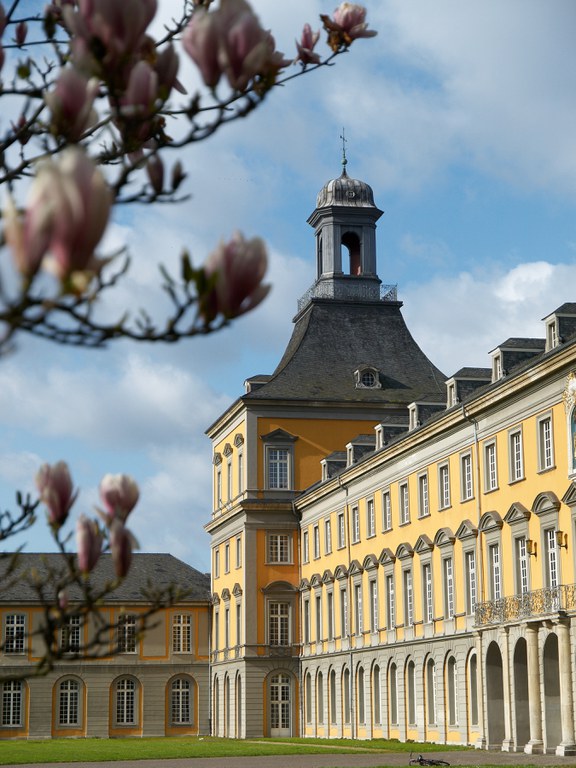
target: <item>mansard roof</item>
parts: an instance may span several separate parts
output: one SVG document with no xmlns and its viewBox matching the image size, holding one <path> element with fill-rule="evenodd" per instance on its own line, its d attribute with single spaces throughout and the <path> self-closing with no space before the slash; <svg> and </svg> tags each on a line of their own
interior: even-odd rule
<svg viewBox="0 0 576 768">
<path fill-rule="evenodd" d="M 445 396 L 445 375 L 431 363 L 412 337 L 401 314 L 401 303 L 392 301 L 341 301 L 333 299 L 312 299 L 305 309 L 297 316 L 292 337 L 278 366 L 268 381 L 244 396 L 244 400 L 289 400 L 378 404 L 388 404 L 401 407 L 417 400 L 439 399 Z M 371 366 L 378 371 L 381 388 L 358 388 L 353 374 L 361 364 Z"/>
<path fill-rule="evenodd" d="M 106 603 L 150 603 L 144 592 L 151 587 L 157 590 L 165 589 L 175 584 L 187 593 L 179 603 L 202 601 L 208 603 L 211 599 L 209 574 L 202 573 L 169 554 L 137 553 L 133 557 L 128 575 L 118 588 L 106 598 Z M 47 584 L 46 599 L 53 599 L 53 582 L 50 578 L 51 573 L 66 570 L 62 557 L 59 553 L 20 553 L 18 557 L 15 570 L 8 574 L 11 560 L 10 554 L 0 559 L 0 602 L 39 602 L 36 590 L 25 577 L 17 578 L 19 573 L 29 573 L 31 569 L 36 569 L 39 584 Z M 111 555 L 105 554 L 100 557 L 94 571 L 88 576 L 95 591 L 102 589 L 106 583 L 115 580 L 115 575 Z M 79 589 L 72 584 L 67 590 L 71 603 L 81 598 Z"/>
</svg>

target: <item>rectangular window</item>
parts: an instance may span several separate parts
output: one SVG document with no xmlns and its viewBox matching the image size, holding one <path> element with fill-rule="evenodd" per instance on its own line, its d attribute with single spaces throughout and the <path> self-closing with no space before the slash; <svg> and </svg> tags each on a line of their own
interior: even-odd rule
<svg viewBox="0 0 576 768">
<path fill-rule="evenodd" d="M 309 535 L 308 531 L 304 531 L 302 535 L 302 559 L 303 563 L 309 563 Z"/>
<path fill-rule="evenodd" d="M 370 629 L 372 633 L 378 632 L 379 628 L 379 613 L 378 596 L 377 581 L 372 579 L 369 583 L 370 597 Z"/>
<path fill-rule="evenodd" d="M 233 497 L 233 491 L 232 487 L 233 485 L 232 466 L 232 462 L 230 459 L 227 463 L 227 501 L 231 501 Z"/>
<path fill-rule="evenodd" d="M 346 588 L 342 588 L 340 591 L 341 611 L 341 637 L 343 638 L 348 637 L 349 632 L 348 617 L 348 594 Z"/>
<path fill-rule="evenodd" d="M 269 644 L 272 646 L 286 646 L 290 644 L 290 605 L 286 602 L 269 602 L 269 619 L 268 626 Z"/>
<path fill-rule="evenodd" d="M 551 415 L 538 419 L 538 461 L 539 471 L 546 471 L 554 466 L 553 442 L 552 433 L 552 420 Z"/>
<path fill-rule="evenodd" d="M 325 521 L 325 554 L 331 554 L 332 550 L 331 529 L 331 522 L 329 519 Z"/>
<path fill-rule="evenodd" d="M 462 501 L 472 500 L 474 491 L 473 486 L 472 459 L 471 454 L 468 453 L 461 456 L 461 495 Z"/>
<path fill-rule="evenodd" d="M 427 474 L 423 474 L 418 477 L 418 513 L 420 518 L 430 515 L 429 502 L 428 477 Z"/>
<path fill-rule="evenodd" d="M 454 586 L 453 559 L 450 557 L 443 560 L 444 582 L 445 618 L 450 619 L 454 618 L 455 609 Z"/>
<path fill-rule="evenodd" d="M 394 579 L 393 575 L 388 575 L 386 578 L 386 595 L 387 617 L 387 627 L 389 630 L 394 629 L 396 625 L 395 606 L 395 596 Z"/>
<path fill-rule="evenodd" d="M 239 452 L 238 457 L 238 490 L 239 494 L 243 493 L 244 489 L 244 465 L 243 454 Z"/>
<path fill-rule="evenodd" d="M 515 482 L 524 478 L 522 438 L 522 432 L 518 430 L 509 434 L 509 453 L 510 475 L 510 482 Z"/>
<path fill-rule="evenodd" d="M 268 563 L 292 563 L 292 558 L 291 546 L 292 540 L 290 534 L 286 533 L 268 533 Z"/>
<path fill-rule="evenodd" d="M 241 610 L 241 605 L 239 602 L 236 606 L 236 642 L 237 646 L 241 646 L 242 615 Z"/>
<path fill-rule="evenodd" d="M 19 681 L 7 681 L 2 684 L 2 726 L 22 726 L 23 696 L 23 684 Z"/>
<path fill-rule="evenodd" d="M 376 532 L 375 518 L 374 507 L 374 503 L 373 499 L 367 499 L 367 536 L 371 537 L 375 536 Z"/>
<path fill-rule="evenodd" d="M 334 596 L 333 592 L 327 592 L 327 621 L 328 623 L 327 628 L 328 640 L 334 640 Z"/>
<path fill-rule="evenodd" d="M 431 564 L 427 563 L 423 565 L 422 572 L 423 587 L 424 607 L 423 614 L 425 623 L 431 623 L 433 620 L 433 606 L 432 577 Z"/>
<path fill-rule="evenodd" d="M 69 679 L 62 682 L 59 687 L 58 696 L 58 719 L 59 725 L 66 726 L 73 726 L 79 724 L 79 684 L 74 680 Z"/>
<path fill-rule="evenodd" d="M 448 463 L 439 466 L 438 472 L 439 492 L 439 509 L 447 509 L 450 505 L 450 490 L 449 467 Z"/>
<path fill-rule="evenodd" d="M 225 545 L 225 573 L 229 573 L 230 569 L 230 546 L 228 542 Z"/>
<path fill-rule="evenodd" d="M 304 640 L 305 645 L 310 643 L 310 604 L 307 598 L 303 603 L 303 618 Z"/>
<path fill-rule="evenodd" d="M 338 526 L 338 548 L 340 549 L 344 547 L 346 543 L 344 513 L 339 513 L 337 518 Z"/>
<path fill-rule="evenodd" d="M 213 640 L 214 650 L 216 651 L 220 648 L 219 642 L 220 616 L 218 611 L 214 611 L 214 631 Z"/>
<path fill-rule="evenodd" d="M 131 725 L 135 724 L 135 682 L 131 679 L 125 678 L 118 681 L 116 685 L 116 723 L 119 725 Z"/>
<path fill-rule="evenodd" d="M 317 595 L 315 599 L 316 619 L 316 641 L 321 642 L 323 638 L 322 635 L 322 600 L 320 595 Z"/>
<path fill-rule="evenodd" d="M 222 471 L 220 466 L 216 471 L 216 505 L 219 509 L 222 505 Z"/>
<path fill-rule="evenodd" d="M 382 495 L 382 500 L 383 508 L 382 512 L 383 516 L 383 531 L 387 531 L 391 530 L 392 526 L 392 518 L 391 499 L 389 491 L 385 491 Z"/>
<path fill-rule="evenodd" d="M 529 593 L 528 566 L 528 557 L 526 543 L 526 539 L 523 535 L 515 540 L 516 558 L 516 572 L 517 590 L 519 594 L 523 595 Z"/>
<path fill-rule="evenodd" d="M 404 621 L 406 626 L 412 626 L 414 622 L 413 603 L 413 591 L 412 570 L 406 570 L 403 575 L 404 583 Z"/>
<path fill-rule="evenodd" d="M 239 535 L 236 539 L 236 566 L 237 568 L 241 567 L 242 563 L 242 539 Z"/>
<path fill-rule="evenodd" d="M 289 489 L 289 463 L 290 451 L 285 448 L 279 448 L 267 447 L 267 467 L 268 489 L 285 490 Z"/>
<path fill-rule="evenodd" d="M 498 489 L 497 461 L 496 446 L 495 441 L 485 445 L 484 451 L 485 467 L 485 487 L 487 492 Z"/>
<path fill-rule="evenodd" d="M 23 653 L 25 650 L 25 633 L 26 623 L 24 614 L 7 614 L 5 621 L 5 630 L 4 653 Z"/>
<path fill-rule="evenodd" d="M 470 615 L 474 614 L 477 597 L 476 564 L 475 551 L 471 550 L 465 553 L 466 591 L 467 613 Z"/>
<path fill-rule="evenodd" d="M 81 631 L 80 616 L 70 616 L 61 629 L 61 649 L 68 653 L 75 653 L 79 652 L 81 644 Z"/>
<path fill-rule="evenodd" d="M 173 616 L 172 631 L 172 649 L 173 653 L 191 653 L 191 616 L 184 614 L 178 614 Z"/>
<path fill-rule="evenodd" d="M 400 508 L 400 525 L 405 525 L 410 522 L 409 503 L 409 498 L 408 483 L 402 483 L 399 488 Z"/>
<path fill-rule="evenodd" d="M 360 526 L 359 511 L 358 507 L 353 507 L 352 512 L 352 543 L 354 544 L 360 542 Z"/>
<path fill-rule="evenodd" d="M 545 540 L 547 567 L 547 586 L 551 589 L 557 588 L 559 583 L 558 564 L 558 554 L 555 529 L 551 528 L 544 531 Z"/>
<path fill-rule="evenodd" d="M 119 617 L 117 628 L 117 644 L 119 653 L 136 653 L 136 616 L 124 614 Z"/>
<path fill-rule="evenodd" d="M 230 612 L 229 608 L 225 608 L 225 629 L 224 644 L 224 648 L 227 649 L 230 647 Z"/>
<path fill-rule="evenodd" d="M 502 596 L 501 573 L 499 544 L 494 544 L 489 546 L 489 562 L 491 573 L 491 596 L 492 600 L 499 600 Z"/>
<path fill-rule="evenodd" d="M 320 537 L 319 526 L 315 525 L 313 529 L 314 537 L 314 558 L 316 559 L 320 558 L 321 553 L 320 550 Z"/>
<path fill-rule="evenodd" d="M 355 601 L 355 621 L 356 635 L 363 635 L 363 615 L 362 592 L 362 584 L 357 584 L 354 589 Z"/>
<path fill-rule="evenodd" d="M 220 574 L 220 554 L 219 549 L 216 548 L 214 551 L 214 576 L 215 578 L 219 578 Z"/>
</svg>

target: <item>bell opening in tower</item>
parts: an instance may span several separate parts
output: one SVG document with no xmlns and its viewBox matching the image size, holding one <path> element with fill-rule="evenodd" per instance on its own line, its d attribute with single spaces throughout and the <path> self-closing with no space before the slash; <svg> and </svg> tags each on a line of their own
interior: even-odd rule
<svg viewBox="0 0 576 768">
<path fill-rule="evenodd" d="M 349 274 L 357 276 L 362 275 L 361 245 L 360 240 L 357 234 L 352 232 L 346 232 L 342 237 L 341 243 L 348 249 L 349 255 L 349 263 L 350 267 Z"/>
</svg>

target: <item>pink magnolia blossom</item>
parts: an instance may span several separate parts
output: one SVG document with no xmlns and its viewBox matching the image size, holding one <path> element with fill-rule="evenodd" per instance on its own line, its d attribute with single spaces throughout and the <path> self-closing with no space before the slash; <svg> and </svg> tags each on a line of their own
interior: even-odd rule
<svg viewBox="0 0 576 768">
<path fill-rule="evenodd" d="M 91 74 L 102 75 L 106 80 L 110 79 L 115 80 L 122 75 L 124 64 L 137 54 L 144 43 L 147 28 L 155 16 L 157 8 L 157 0 L 79 0 L 77 10 L 68 5 L 63 8 L 65 22 L 73 37 L 73 58 L 81 66 L 89 70 Z"/>
<path fill-rule="evenodd" d="M 26 40 L 28 31 L 28 26 L 26 22 L 22 21 L 16 25 L 15 38 L 15 42 L 19 47 L 23 46 Z"/>
<path fill-rule="evenodd" d="M 372 37 L 378 34 L 376 31 L 367 29 L 368 26 L 365 20 L 366 16 L 366 9 L 359 4 L 347 2 L 343 2 L 334 12 L 332 19 L 326 15 L 320 15 L 325 28 L 328 32 L 328 41 L 331 48 L 335 51 L 337 51 L 344 47 L 348 47 L 355 39 Z"/>
<path fill-rule="evenodd" d="M 5 239 L 10 249 L 15 267 L 22 276 L 30 279 L 37 272 L 48 247 L 50 236 L 50 217 L 46 208 L 38 207 L 30 209 L 23 216 L 17 209 L 11 196 L 7 195 L 3 214 Z"/>
<path fill-rule="evenodd" d="M 137 548 L 138 544 L 131 532 L 118 520 L 114 520 L 110 527 L 110 549 L 116 575 L 120 578 L 124 578 L 127 574 L 131 565 L 133 548 Z"/>
<path fill-rule="evenodd" d="M 104 517 L 108 525 L 114 520 L 125 521 L 139 499 L 139 489 L 136 483 L 130 476 L 123 474 L 112 475 L 107 473 L 102 480 L 99 487 L 100 497 L 105 508 Z"/>
<path fill-rule="evenodd" d="M 66 67 L 61 72 L 53 90 L 45 94 L 45 101 L 51 112 L 51 127 L 55 133 L 63 136 L 71 141 L 78 141 L 85 131 L 96 123 L 98 117 L 93 105 L 99 89 L 98 80 L 94 78 L 88 80 L 71 67 Z"/>
<path fill-rule="evenodd" d="M 126 90 L 121 100 L 121 114 L 125 117 L 129 118 L 140 117 L 147 117 L 154 111 L 154 107 L 158 96 L 158 76 L 147 62 L 140 61 L 131 69 Z"/>
<path fill-rule="evenodd" d="M 180 82 L 177 77 L 179 66 L 179 57 L 171 43 L 163 49 L 158 55 L 154 64 L 154 69 L 158 77 L 158 95 L 163 102 L 167 100 L 173 88 L 183 94 L 187 93 L 185 88 Z"/>
<path fill-rule="evenodd" d="M 222 242 L 209 256 L 204 266 L 205 275 L 213 284 L 207 295 L 200 300 L 201 311 L 206 321 L 210 322 L 219 314 L 228 319 L 239 316 L 257 306 L 269 292 L 271 286 L 261 284 L 267 269 L 267 255 L 264 242 L 259 238 L 246 239 L 237 231 L 228 243 Z"/>
<path fill-rule="evenodd" d="M 71 477 L 68 466 L 64 461 L 60 461 L 53 465 L 43 464 L 37 474 L 35 480 L 41 498 L 48 510 L 48 520 L 53 527 L 58 528 L 64 524 L 77 495 L 74 491 Z"/>
<path fill-rule="evenodd" d="M 275 42 L 270 32 L 261 27 L 259 20 L 246 0 L 222 0 L 219 9 L 209 12 L 200 7 L 194 14 L 183 36 L 183 47 L 197 65 L 207 86 L 214 88 L 224 73 L 232 89 L 240 91 L 245 90 L 253 78 L 257 77 L 273 81 L 279 71 L 291 62 L 275 49 Z"/>
<path fill-rule="evenodd" d="M 26 247 L 31 247 L 34 255 L 46 245 L 52 256 L 50 267 L 61 280 L 67 280 L 74 272 L 97 271 L 98 265 L 93 253 L 104 233 L 110 213 L 112 196 L 102 174 L 82 150 L 76 147 L 70 147 L 62 154 L 57 162 L 50 160 L 40 166 L 36 178 L 32 184 L 26 212 L 25 235 L 31 230 L 35 237 L 26 236 L 24 242 Z"/>
<path fill-rule="evenodd" d="M 296 61 L 301 61 L 304 65 L 311 64 L 319 64 L 322 58 L 313 50 L 320 36 L 320 32 L 312 32 L 311 26 L 308 23 L 304 25 L 300 42 L 296 41 L 296 45 L 298 53 Z"/>
<path fill-rule="evenodd" d="M 164 165 L 160 156 L 157 153 L 156 155 L 152 155 L 147 159 L 146 166 L 146 171 L 152 187 L 156 194 L 161 194 L 164 187 Z"/>
<path fill-rule="evenodd" d="M 103 537 L 97 522 L 93 519 L 89 519 L 84 515 L 80 515 L 77 521 L 76 530 L 76 539 L 78 563 L 78 567 L 82 573 L 87 574 L 91 572 L 95 566 L 100 556 L 102 549 Z"/>
</svg>

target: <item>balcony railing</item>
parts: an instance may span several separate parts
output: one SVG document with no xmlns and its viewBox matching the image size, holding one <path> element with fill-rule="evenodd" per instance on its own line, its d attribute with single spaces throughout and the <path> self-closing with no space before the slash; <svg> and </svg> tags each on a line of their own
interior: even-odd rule
<svg viewBox="0 0 576 768">
<path fill-rule="evenodd" d="M 528 619 L 547 615 L 576 610 L 576 584 L 572 584 L 536 590 L 524 594 L 511 596 L 500 599 L 477 604 L 475 608 L 475 626 L 482 626 L 498 624 Z"/>
</svg>

